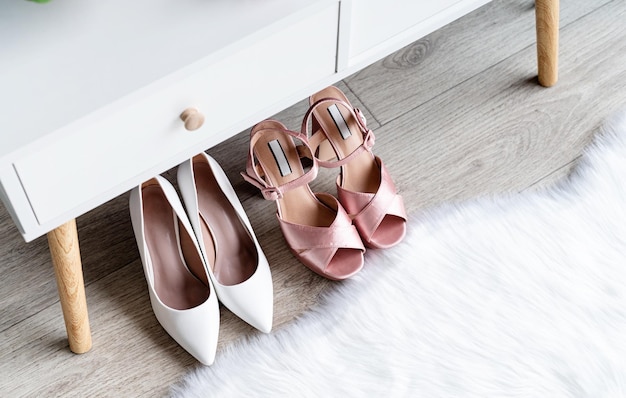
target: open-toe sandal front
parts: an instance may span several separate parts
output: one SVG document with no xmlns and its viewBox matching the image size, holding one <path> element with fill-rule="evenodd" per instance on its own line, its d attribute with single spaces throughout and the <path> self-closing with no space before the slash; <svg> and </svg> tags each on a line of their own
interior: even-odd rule
<svg viewBox="0 0 626 398">
<path fill-rule="evenodd" d="M 309 137 L 309 121 L 313 127 L 309 140 L 313 153 L 322 167 L 340 167 L 340 174 L 337 180 L 337 195 L 340 203 L 350 215 L 365 245 L 372 248 L 388 248 L 400 242 L 406 234 L 406 213 L 402 197 L 398 195 L 392 179 L 381 159 L 372 153 L 375 138 L 373 132 L 367 127 L 365 118 L 359 109 L 353 107 L 343 93 L 337 88 L 331 86 L 310 97 L 310 107 L 302 123 L 302 135 Z"/>
<path fill-rule="evenodd" d="M 259 188 L 265 198 L 277 201 L 277 218 L 286 241 L 292 252 L 302 263 L 315 272 L 329 279 L 338 280 L 347 278 L 358 272 L 363 266 L 363 254 L 365 250 L 357 231 L 347 213 L 333 195 L 312 192 L 308 184 L 316 177 L 318 168 L 317 162 L 314 158 L 312 167 L 305 171 L 300 158 L 304 155 L 312 157 L 306 140 L 299 134 L 288 130 L 280 122 L 268 120 L 256 125 L 251 132 L 249 153 L 246 171 L 242 175 L 246 180 Z M 297 146 L 295 140 L 301 141 L 303 145 Z"/>
</svg>

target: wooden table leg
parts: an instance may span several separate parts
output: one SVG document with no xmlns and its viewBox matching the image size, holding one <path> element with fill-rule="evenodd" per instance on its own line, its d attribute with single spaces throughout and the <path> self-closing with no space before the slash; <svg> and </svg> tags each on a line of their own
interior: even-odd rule
<svg viewBox="0 0 626 398">
<path fill-rule="evenodd" d="M 68 337 L 70 350 L 77 354 L 84 353 L 90 350 L 92 343 L 86 300 L 76 223 L 74 219 L 47 233 L 48 241 L 56 277 L 57 285 Z"/>
<path fill-rule="evenodd" d="M 558 79 L 559 18 L 559 0 L 536 0 L 535 3 L 537 42 L 538 66 L 538 78 L 539 82 L 542 86 L 549 87 L 555 84 Z"/>
</svg>

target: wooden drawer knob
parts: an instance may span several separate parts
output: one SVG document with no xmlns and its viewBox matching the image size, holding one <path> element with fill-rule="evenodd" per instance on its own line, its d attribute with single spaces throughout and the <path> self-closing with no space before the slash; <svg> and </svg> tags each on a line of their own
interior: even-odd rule
<svg viewBox="0 0 626 398">
<path fill-rule="evenodd" d="M 179 116 L 183 120 L 185 129 L 191 131 L 196 130 L 202 126 L 205 120 L 204 115 L 194 108 L 188 108 Z"/>
</svg>

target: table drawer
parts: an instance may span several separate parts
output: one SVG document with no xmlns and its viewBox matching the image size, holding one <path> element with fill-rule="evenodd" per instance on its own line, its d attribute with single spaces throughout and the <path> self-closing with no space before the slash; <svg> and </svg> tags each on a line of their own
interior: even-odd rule
<svg viewBox="0 0 626 398">
<path fill-rule="evenodd" d="M 276 28 L 261 39 L 239 44 L 237 51 L 230 51 L 223 57 L 213 53 L 210 61 L 200 67 L 196 64 L 156 83 L 138 98 L 132 95 L 115 104 L 114 111 L 97 113 L 103 117 L 89 117 L 66 128 L 66 133 L 29 152 L 13 163 L 38 222 L 44 224 L 61 217 L 77 216 L 75 209 L 88 202 L 96 206 L 95 199 L 101 203 L 123 192 L 118 189 L 125 182 L 139 183 L 137 177 L 163 164 L 163 170 L 175 165 L 176 155 L 194 149 L 200 152 L 238 132 L 231 129 L 240 121 L 251 117 L 270 105 L 311 85 L 335 72 L 338 13 L 338 3 L 328 3 L 295 22 Z M 204 125 L 196 131 L 186 131 L 179 116 L 187 107 L 195 107 L 207 117 Z"/>
</svg>

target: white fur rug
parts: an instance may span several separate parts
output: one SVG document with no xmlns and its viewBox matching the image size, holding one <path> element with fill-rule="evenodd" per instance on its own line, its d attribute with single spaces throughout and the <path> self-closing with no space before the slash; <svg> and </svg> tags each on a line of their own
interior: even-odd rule
<svg viewBox="0 0 626 398">
<path fill-rule="evenodd" d="M 365 269 L 354 279 L 337 285 L 317 307 L 287 327 L 269 335 L 261 335 L 220 352 L 213 367 L 200 367 L 172 388 L 172 396 L 197 397 L 414 397 L 626 397 L 626 113 L 607 124 L 570 177 L 550 189 L 491 199 L 487 198 L 443 208 L 411 218 L 406 241 L 392 250 L 368 251 Z"/>
</svg>

